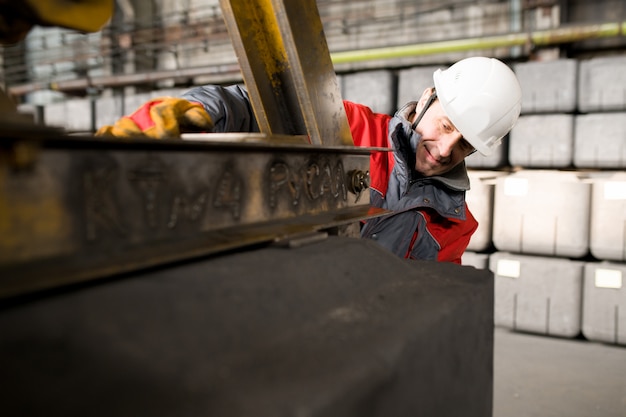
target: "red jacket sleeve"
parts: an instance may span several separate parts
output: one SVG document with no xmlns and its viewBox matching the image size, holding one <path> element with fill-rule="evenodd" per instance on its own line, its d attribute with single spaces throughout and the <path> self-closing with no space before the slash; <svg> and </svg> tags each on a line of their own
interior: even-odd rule
<svg viewBox="0 0 626 417">
<path fill-rule="evenodd" d="M 344 100 L 344 105 L 351 132 L 356 146 L 365 147 L 376 147 L 389 148 L 388 131 L 389 122 L 392 117 L 384 114 L 374 113 L 369 107 Z M 393 152 L 372 152 L 370 160 L 370 187 L 376 190 L 384 196 L 386 193 L 389 176 L 394 164 Z"/>
</svg>

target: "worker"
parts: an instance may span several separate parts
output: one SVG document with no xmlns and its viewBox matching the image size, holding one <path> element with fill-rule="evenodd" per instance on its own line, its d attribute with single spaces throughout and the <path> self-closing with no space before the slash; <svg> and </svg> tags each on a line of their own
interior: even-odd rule
<svg viewBox="0 0 626 417">
<path fill-rule="evenodd" d="M 361 229 L 361 237 L 372 239 L 399 257 L 461 263 L 461 257 L 478 225 L 465 203 L 465 194 L 470 185 L 464 159 L 475 151 L 487 156 L 496 148 L 518 119 L 521 107 L 521 89 L 515 74 L 506 64 L 494 58 L 472 57 L 461 60 L 446 69 L 434 71 L 434 86 L 424 90 L 418 100 L 407 103 L 392 116 L 374 113 L 367 106 L 343 101 L 354 142 L 356 146 L 392 148 L 392 152 L 372 152 L 370 164 L 370 202 L 372 206 L 389 210 L 390 214 L 365 221 Z M 114 126 L 104 126 L 98 131 L 99 135 L 130 136 L 136 134 L 154 137 L 178 136 L 181 132 L 191 128 L 215 132 L 257 132 L 258 128 L 246 90 L 238 86 L 224 87 L 209 85 L 192 89 L 178 98 L 157 99 L 146 103 L 134 113 L 117 121 Z"/>
</svg>

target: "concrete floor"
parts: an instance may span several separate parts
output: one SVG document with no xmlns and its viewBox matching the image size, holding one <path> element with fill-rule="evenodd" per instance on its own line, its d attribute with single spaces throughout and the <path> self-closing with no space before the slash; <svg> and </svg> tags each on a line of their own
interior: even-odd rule
<svg viewBox="0 0 626 417">
<path fill-rule="evenodd" d="M 567 339 L 513 332 L 506 329 L 497 328 L 495 332 L 494 361 L 494 402 L 493 417 L 590 417 L 594 416 L 609 417 L 626 417 L 626 346 L 609 345 L 580 339 Z"/>
</svg>

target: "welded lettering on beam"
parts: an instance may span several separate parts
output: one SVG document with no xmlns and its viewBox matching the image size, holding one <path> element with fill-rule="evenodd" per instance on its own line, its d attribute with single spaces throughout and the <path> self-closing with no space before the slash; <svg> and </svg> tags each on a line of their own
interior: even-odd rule
<svg viewBox="0 0 626 417">
<path fill-rule="evenodd" d="M 238 220 L 241 215 L 241 204 L 243 189 L 243 181 L 235 172 L 231 164 L 228 164 L 226 168 L 221 175 L 218 181 L 215 197 L 213 201 L 213 206 L 216 208 L 225 208 L 231 211 L 233 219 Z"/>
<path fill-rule="evenodd" d="M 184 196 L 175 195 L 173 202 L 167 226 L 170 229 L 174 229 L 182 218 L 194 222 L 198 220 L 205 209 L 208 198 L 208 191 L 204 191 L 199 193 L 195 198 L 188 198 Z"/>
<path fill-rule="evenodd" d="M 297 174 L 291 170 L 288 164 L 282 161 L 277 161 L 270 166 L 269 173 L 269 204 L 270 208 L 275 208 L 278 203 L 278 194 L 281 189 L 286 189 L 287 196 L 290 197 L 292 206 L 297 206 L 300 198 L 300 185 L 298 179 Z"/>
<path fill-rule="evenodd" d="M 316 200 L 330 194 L 335 199 L 341 197 L 344 202 L 347 198 L 347 188 L 345 180 L 345 175 L 343 165 L 340 160 L 333 169 L 327 160 L 321 166 L 317 163 L 310 163 L 306 171 L 306 186 L 307 194 L 312 200 Z"/>
<path fill-rule="evenodd" d="M 128 174 L 128 179 L 135 185 L 143 200 L 147 224 L 154 229 L 157 225 L 157 212 L 159 192 L 162 192 L 161 188 L 167 177 L 164 165 L 162 161 L 154 157 L 148 157 L 146 161 L 136 168 L 131 170 Z"/>
<path fill-rule="evenodd" d="M 275 209 L 278 205 L 281 194 L 288 198 L 291 206 L 296 207 L 301 203 L 302 189 L 309 200 L 315 202 L 322 200 L 336 200 L 347 201 L 348 191 L 344 169 L 341 159 L 334 164 L 328 160 L 317 160 L 313 159 L 301 167 L 295 167 L 282 160 L 277 160 L 270 164 L 268 175 L 268 199 L 270 208 Z"/>
<path fill-rule="evenodd" d="M 268 221 L 291 217 L 295 214 L 304 214 L 345 207 L 350 189 L 342 158 L 335 155 L 308 155 L 288 154 L 282 156 L 270 155 L 256 159 L 232 157 L 226 160 L 185 154 L 167 162 L 158 155 L 150 154 L 141 157 L 110 154 L 91 155 L 76 167 L 80 170 L 71 176 L 82 180 L 86 237 L 88 241 L 113 238 L 123 238 L 135 242 L 153 238 L 162 239 L 181 234 L 199 232 L 251 222 Z"/>
<path fill-rule="evenodd" d="M 119 167 L 113 158 L 99 158 L 99 161 L 88 161 L 91 168 L 83 173 L 82 178 L 82 186 L 85 200 L 84 211 L 85 217 L 86 237 L 88 241 L 94 241 L 98 238 L 97 230 L 99 226 L 114 232 L 123 237 L 126 234 L 125 229 L 120 221 L 120 210 L 117 201 L 114 197 L 114 186 L 119 175 Z"/>
</svg>

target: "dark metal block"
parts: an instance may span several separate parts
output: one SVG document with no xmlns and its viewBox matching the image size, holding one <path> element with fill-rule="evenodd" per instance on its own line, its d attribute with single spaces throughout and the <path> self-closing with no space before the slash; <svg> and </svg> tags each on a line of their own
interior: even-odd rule
<svg viewBox="0 0 626 417">
<path fill-rule="evenodd" d="M 380 249 L 374 242 L 350 238 L 330 237 L 323 241 L 296 248 L 266 247 L 229 254 L 55 292 L 27 300 L 5 301 L 0 312 L 0 367 L 2 374 L 0 392 L 3 416 L 215 416 L 491 416 L 493 379 L 493 276 L 489 271 L 451 264 L 402 260 Z"/>
</svg>

